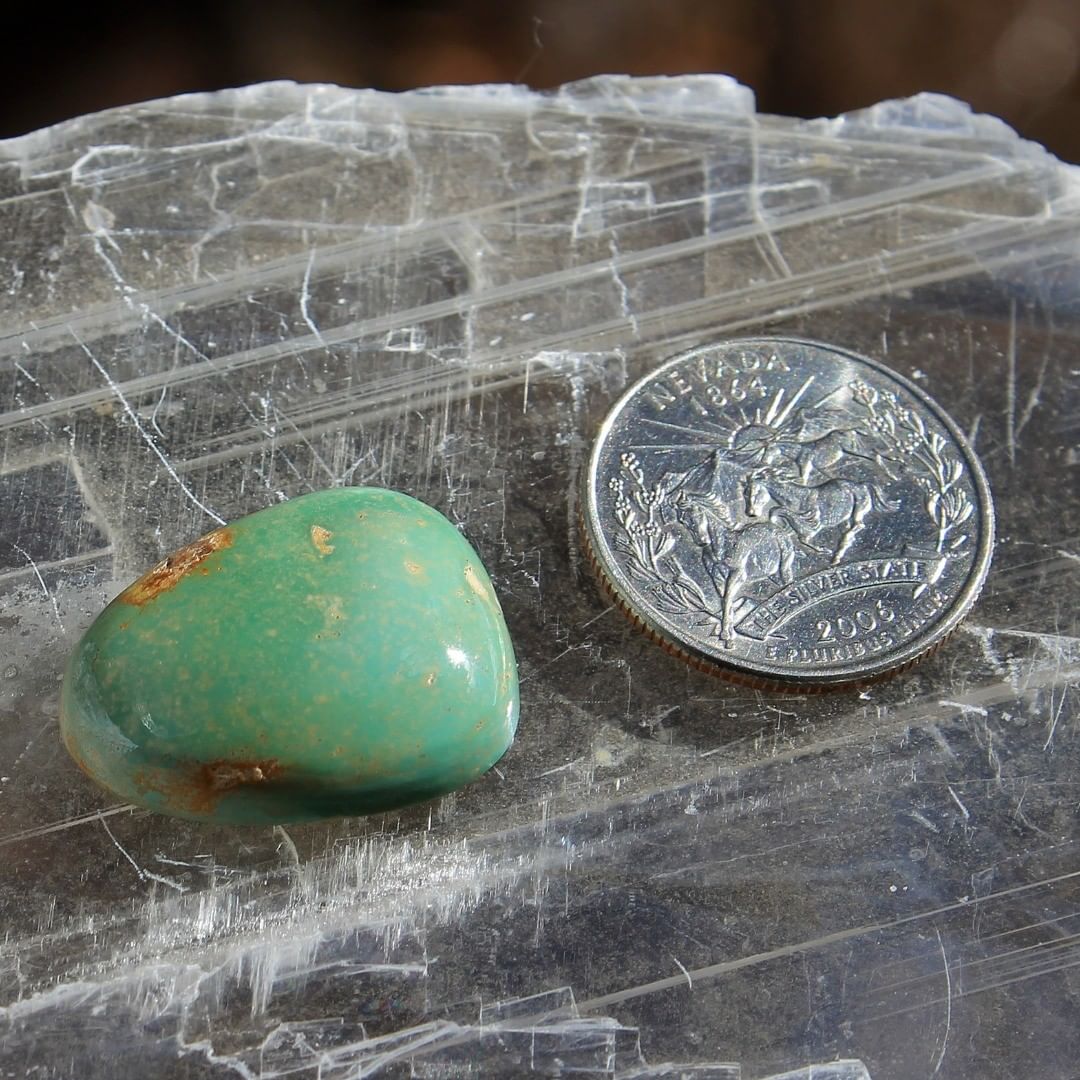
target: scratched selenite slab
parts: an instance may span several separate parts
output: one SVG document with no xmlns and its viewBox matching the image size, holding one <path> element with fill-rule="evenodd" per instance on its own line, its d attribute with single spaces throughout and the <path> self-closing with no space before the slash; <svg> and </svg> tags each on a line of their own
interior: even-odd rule
<svg viewBox="0 0 1080 1080">
<path fill-rule="evenodd" d="M 118 109 L 0 144 L 0 1071 L 37 1077 L 605 1077 L 1024 1078 L 1072 1076 L 1080 1051 L 1080 696 L 1080 173 L 947 98 L 925 96 L 815 123 L 756 115 L 750 92 L 721 77 L 591 81 L 547 95 L 495 86 L 399 95 L 277 84 Z M 286 829 L 210 829 L 117 805 L 74 769 L 57 736 L 58 683 L 67 652 L 104 603 L 133 575 L 211 526 L 307 491 L 347 483 L 405 488 L 457 522 L 491 568 L 520 657 L 523 702 L 517 743 L 495 771 L 459 794 L 404 813 Z M 599 591 L 578 549 L 579 478 L 595 428 L 624 387 L 679 350 L 761 332 L 829 341 L 887 364 L 941 402 L 969 436 L 989 474 L 1001 527 L 991 576 L 970 620 L 943 649 L 910 673 L 864 692 L 801 698 L 748 692 L 686 668 L 635 632 Z"/>
</svg>

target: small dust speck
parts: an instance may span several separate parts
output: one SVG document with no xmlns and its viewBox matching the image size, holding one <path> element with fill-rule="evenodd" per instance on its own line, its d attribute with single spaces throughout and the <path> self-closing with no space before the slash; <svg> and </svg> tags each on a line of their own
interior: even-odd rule
<svg viewBox="0 0 1080 1080">
<path fill-rule="evenodd" d="M 18 668 L 14 665 L 9 665 L 4 669 L 3 674 L 6 679 L 14 679 L 18 674 Z"/>
<path fill-rule="evenodd" d="M 408 573 L 415 576 L 421 574 L 423 570 L 422 566 L 414 561 L 406 559 L 404 562 L 404 567 Z"/>
</svg>

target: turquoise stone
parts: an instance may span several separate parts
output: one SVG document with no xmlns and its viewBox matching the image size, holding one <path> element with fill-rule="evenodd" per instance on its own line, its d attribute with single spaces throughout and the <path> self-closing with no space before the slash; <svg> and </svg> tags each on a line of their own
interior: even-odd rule
<svg viewBox="0 0 1080 1080">
<path fill-rule="evenodd" d="M 449 792 L 479 777 L 501 757 L 513 740 L 518 716 L 518 684 L 512 643 L 492 584 L 474 549 L 443 515 L 402 493 L 376 488 L 341 488 L 305 495 L 225 525 L 176 552 L 126 589 L 97 618 L 70 657 L 62 693 L 61 724 L 65 745 L 82 769 L 119 799 L 183 818 L 232 823 L 283 823 L 388 810 Z"/>
</svg>

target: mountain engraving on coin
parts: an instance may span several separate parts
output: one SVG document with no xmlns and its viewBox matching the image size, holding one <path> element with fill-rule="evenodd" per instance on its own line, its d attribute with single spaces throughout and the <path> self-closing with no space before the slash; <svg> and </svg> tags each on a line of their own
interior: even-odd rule
<svg viewBox="0 0 1080 1080">
<path fill-rule="evenodd" d="M 920 389 L 874 362 L 841 349 L 800 340 L 761 338 L 699 349 L 667 362 L 624 395 L 603 425 L 590 461 L 584 515 L 586 541 L 602 578 L 629 613 L 682 655 L 764 683 L 839 684 L 869 679 L 910 663 L 941 641 L 972 605 L 988 569 L 993 533 L 992 507 L 982 469 L 952 421 Z"/>
</svg>

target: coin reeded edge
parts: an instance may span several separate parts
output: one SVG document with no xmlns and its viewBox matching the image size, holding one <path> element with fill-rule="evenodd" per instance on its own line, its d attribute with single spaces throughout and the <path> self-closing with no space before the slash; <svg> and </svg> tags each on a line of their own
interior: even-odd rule
<svg viewBox="0 0 1080 1080">
<path fill-rule="evenodd" d="M 762 335 L 700 346 L 673 356 L 634 382 L 610 407 L 598 429 L 583 477 L 578 519 L 583 548 L 601 585 L 632 624 L 665 650 L 695 668 L 752 688 L 804 694 L 861 688 L 902 673 L 934 653 L 952 637 L 977 600 L 987 577 L 995 539 L 995 516 L 989 484 L 979 460 L 958 425 L 926 392 L 907 378 L 878 361 L 845 348 L 803 338 Z M 947 614 L 900 648 L 871 665 L 838 665 L 810 674 L 762 665 L 752 667 L 693 649 L 625 595 L 606 567 L 601 551 L 605 546 L 595 493 L 597 472 L 608 434 L 628 404 L 649 382 L 692 357 L 711 350 L 766 344 L 773 346 L 787 345 L 822 350 L 866 366 L 899 385 L 947 431 L 966 463 L 980 514 L 979 544 L 963 588 L 958 593 Z"/>
</svg>

